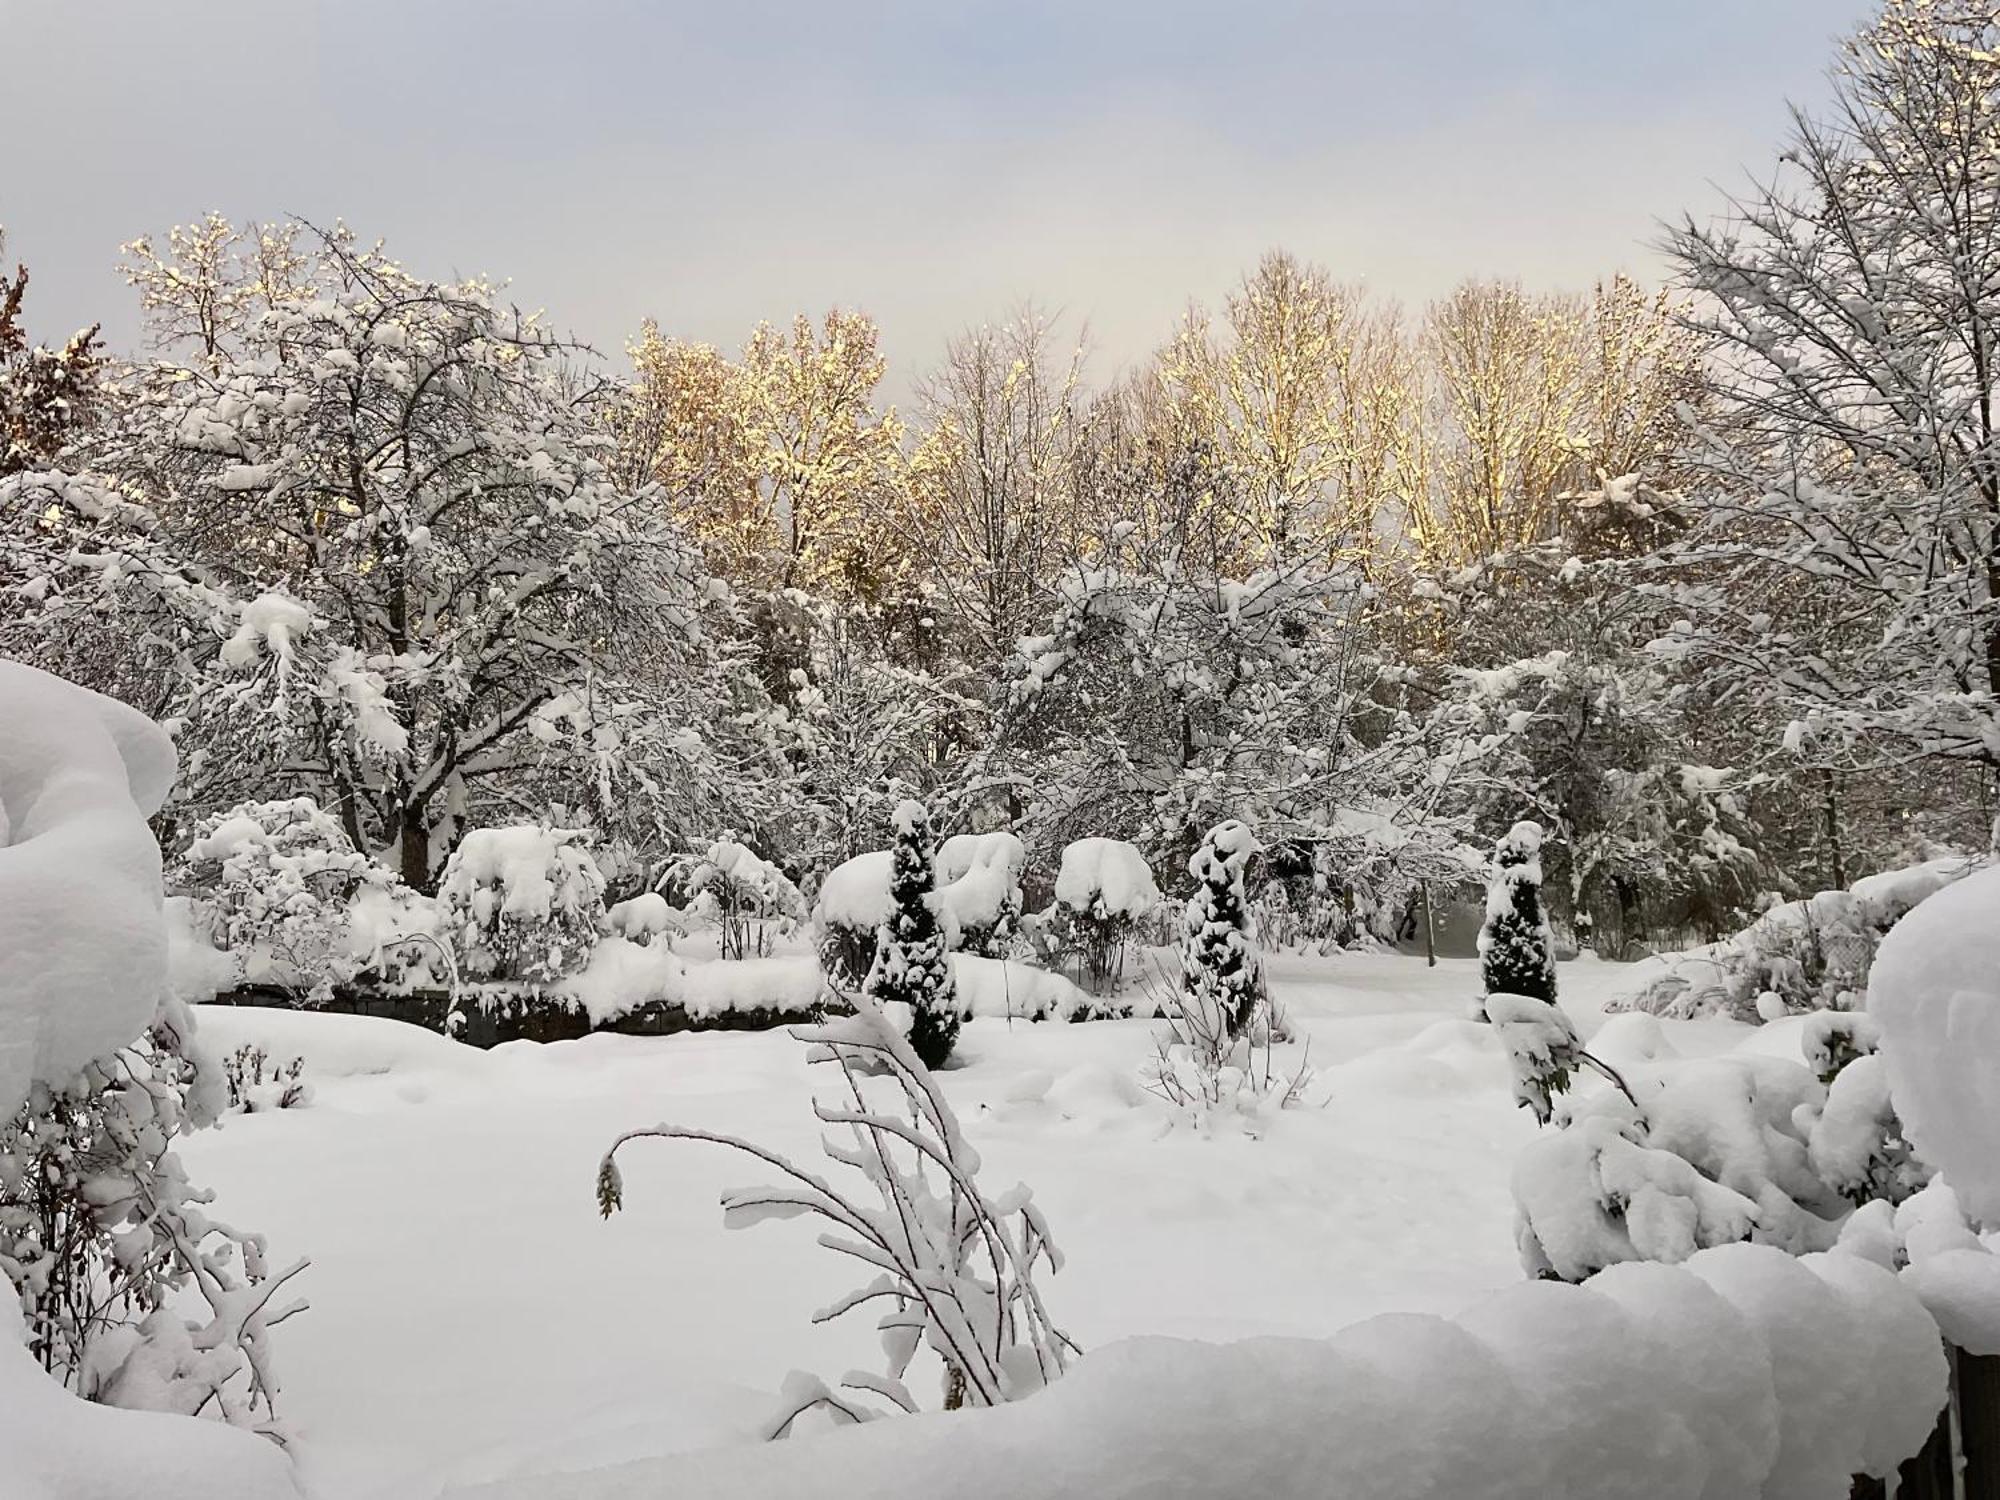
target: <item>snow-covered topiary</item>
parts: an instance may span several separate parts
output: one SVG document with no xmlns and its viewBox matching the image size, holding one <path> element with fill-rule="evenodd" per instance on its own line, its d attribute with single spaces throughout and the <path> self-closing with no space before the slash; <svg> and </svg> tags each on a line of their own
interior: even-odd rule
<svg viewBox="0 0 2000 1500">
<path fill-rule="evenodd" d="M 848 1130 L 849 1142 L 824 1137 L 823 1149 L 836 1164 L 859 1173 L 880 1203 L 862 1201 L 785 1158 L 741 1139 L 687 1127 L 661 1126 L 630 1132 L 613 1142 L 599 1166 L 596 1196 L 605 1216 L 622 1206 L 624 1186 L 615 1155 L 626 1142 L 641 1136 L 710 1141 L 755 1157 L 783 1175 L 780 1184 L 724 1194 L 725 1225 L 735 1228 L 802 1213 L 816 1214 L 832 1227 L 819 1242 L 877 1272 L 867 1284 L 814 1315 L 822 1323 L 873 1301 L 889 1304 L 877 1324 L 888 1360 L 882 1373 L 847 1373 L 841 1385 L 909 1413 L 920 1407 L 905 1379 L 918 1350 L 929 1349 L 943 1363 L 943 1406 L 991 1407 L 1034 1393 L 1062 1374 L 1076 1346 L 1050 1320 L 1034 1278 L 1039 1266 L 1058 1271 L 1062 1260 L 1025 1185 L 990 1198 L 976 1180 L 982 1163 L 918 1051 L 865 992 L 854 997 L 855 1014 L 793 1033 L 811 1047 L 810 1062 L 834 1062 L 842 1074 L 841 1097 L 813 1104 L 820 1123 Z M 841 1420 L 860 1423 L 889 1413 L 797 1372 L 786 1383 L 771 1435 L 783 1436 L 803 1411 L 820 1406 Z M 872 1106 L 864 1085 L 885 1072 L 900 1089 L 902 1109 L 890 1114 Z M 907 803 L 897 813 L 899 834 L 926 826 L 920 810 Z"/>
<path fill-rule="evenodd" d="M 1524 996 L 1549 1003 L 1557 998 L 1553 935 L 1542 903 L 1540 851 L 1543 835 L 1539 825 L 1525 820 L 1515 824 L 1497 844 L 1488 884 L 1485 920 L 1478 939 L 1484 993 Z"/>
<path fill-rule="evenodd" d="M 956 920 L 959 950 L 985 957 L 1002 957 L 1008 943 L 1019 930 L 1022 907 L 1021 877 L 1026 865 L 1026 848 L 1018 836 L 1004 830 L 978 834 L 959 834 L 945 840 L 940 847 L 937 864 L 941 898 Z"/>
<path fill-rule="evenodd" d="M 344 939 L 348 908 L 362 889 L 392 885 L 392 874 L 356 850 L 339 824 L 308 797 L 244 803 L 201 821 L 176 868 L 176 881 L 194 896 L 196 916 L 210 941 L 234 957 L 246 982 L 275 984 L 324 999 L 334 985 L 352 977 L 366 956 L 354 954 Z"/>
<path fill-rule="evenodd" d="M 1136 923 L 1156 909 L 1161 899 L 1151 871 L 1137 847 L 1123 840 L 1093 837 L 1077 840 L 1064 848 L 1054 889 L 1055 902 L 1043 926 L 1054 952 L 1077 963 L 1085 987 L 1094 993 L 1105 993 L 1122 977 L 1127 942 Z"/>
<path fill-rule="evenodd" d="M 1252 830 L 1238 820 L 1229 820 L 1212 827 L 1187 865 L 1197 884 L 1183 911 L 1180 946 L 1181 986 L 1184 1009 L 1211 1018 L 1224 1037 L 1231 1041 L 1248 1030 L 1264 999 L 1264 986 L 1255 926 L 1249 914 L 1244 889 L 1244 868 L 1260 847 Z"/>
<path fill-rule="evenodd" d="M 772 937 L 787 934 L 805 915 L 805 900 L 792 881 L 779 869 L 733 837 L 726 836 L 711 843 L 704 856 L 689 863 L 686 876 L 691 908 L 713 918 L 719 926 L 721 956 L 725 959 L 768 956 Z"/>
<path fill-rule="evenodd" d="M 469 832 L 448 861 L 440 888 L 442 919 L 462 969 L 468 977 L 549 983 L 584 966 L 605 922 L 604 881 L 578 831 L 538 825 L 517 825 Z"/>
<path fill-rule="evenodd" d="M 927 1068 L 938 1068 L 949 1058 L 961 1026 L 946 929 L 939 919 L 932 831 L 928 813 L 921 803 L 907 799 L 896 808 L 891 890 L 895 911 L 881 927 L 876 956 L 864 988 L 877 1005 L 900 1003 L 910 1008 L 910 1045 Z"/>
</svg>

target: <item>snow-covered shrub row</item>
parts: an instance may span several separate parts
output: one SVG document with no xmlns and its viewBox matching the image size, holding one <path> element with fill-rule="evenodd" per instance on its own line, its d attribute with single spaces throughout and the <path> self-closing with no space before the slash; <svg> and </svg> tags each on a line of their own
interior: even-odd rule
<svg viewBox="0 0 2000 1500">
<path fill-rule="evenodd" d="M 1634 996 L 1613 1006 L 1681 1018 L 1714 1013 L 1745 1021 L 1768 1020 L 1787 1013 L 1811 1009 L 1857 1009 L 1866 990 L 1878 945 L 1900 919 L 1930 897 L 1981 867 L 1981 860 L 1956 855 L 1866 877 L 1846 890 L 1829 890 L 1775 907 L 1730 940 L 1671 959 L 1665 971 Z"/>
<path fill-rule="evenodd" d="M 1947 1397 L 1947 1368 L 1936 1325 L 1895 1275 L 1853 1254 L 1789 1257 L 1767 1247 L 1733 1246 L 1702 1252 L 1682 1266 L 1620 1265 L 1579 1286 L 1526 1282 L 1487 1297 L 1454 1319 L 1418 1314 L 1378 1315 L 1322 1340 L 1274 1337 L 1219 1344 L 1146 1337 L 1103 1346 L 1031 1399 L 950 1419 L 926 1416 L 780 1444 L 675 1456 L 597 1473 L 514 1480 L 476 1491 L 468 1500 L 606 1500 L 643 1493 L 751 1500 L 827 1492 L 826 1475 L 838 1474 L 838 1492 L 890 1500 L 1088 1495 L 1098 1500 L 1213 1500 L 1220 1495 L 1340 1496 L 1342 1500 L 1544 1500 L 1551 1495 L 1626 1500 L 1842 1500 L 1854 1474 L 1886 1476 L 1924 1444 Z"/>
<path fill-rule="evenodd" d="M 0 952 L 0 1231 L 0 1402 L 0 1462 L 11 1489 L 30 1495 L 114 1494 L 283 1496 L 296 1492 L 286 1462 L 266 1443 L 163 1416 L 100 1415 L 62 1390 L 64 1383 L 98 1403 L 213 1416 L 269 1428 L 274 1391 L 266 1331 L 291 1309 L 276 1297 L 293 1272 L 268 1273 L 261 1240 L 208 1218 L 171 1147 L 178 1135 L 212 1120 L 222 1101 L 222 1079 L 193 1044 L 193 1018 L 169 989 L 160 860 L 145 819 L 160 807 L 176 770 L 166 735 L 132 710 L 15 663 L 0 661 Z"/>
</svg>

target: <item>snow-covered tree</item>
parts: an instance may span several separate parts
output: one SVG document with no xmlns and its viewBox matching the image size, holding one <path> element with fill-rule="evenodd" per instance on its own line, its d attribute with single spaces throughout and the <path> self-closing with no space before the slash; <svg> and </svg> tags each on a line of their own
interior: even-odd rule
<svg viewBox="0 0 2000 1500">
<path fill-rule="evenodd" d="M 927 1069 L 942 1066 L 953 1050 L 961 1024 L 945 926 L 941 923 L 936 889 L 935 842 L 928 812 L 921 803 L 906 800 L 895 811 L 896 841 L 892 851 L 890 892 L 894 910 L 879 930 L 877 951 L 866 985 L 867 994 L 878 1006 L 898 1001 L 910 1008 L 910 1046 Z"/>
<path fill-rule="evenodd" d="M 2000 203 L 2000 14 L 1985 0 L 1887 0 L 1879 16 L 1844 45 L 1825 118 L 1798 112 L 1778 168 L 1714 223 L 1687 219 L 1669 242 L 1695 300 L 1690 317 L 1713 345 L 1718 402 L 1696 435 L 1704 522 L 1676 554 L 1686 576 L 1681 626 L 1666 644 L 1698 659 L 1721 691 L 1769 716 L 1769 735 L 1814 768 L 1907 766 L 1917 759 L 2000 763 L 2000 478 L 1994 358 L 2000 335 Z"/>
<path fill-rule="evenodd" d="M 1211 828 L 1187 866 L 1196 883 L 1182 913 L 1180 949 L 1180 985 L 1184 1008 L 1215 1018 L 1226 1038 L 1232 1041 L 1251 1026 L 1266 995 L 1255 925 L 1248 911 L 1244 885 L 1244 868 L 1260 848 L 1253 831 L 1239 820 L 1228 820 Z"/>
<path fill-rule="evenodd" d="M 1156 532 L 1149 521 L 1120 523 L 1105 539 L 1100 557 L 1065 577 L 1049 634 L 1023 639 L 993 743 L 967 770 L 970 778 L 1009 788 L 1021 810 L 1016 825 L 1034 847 L 1059 847 L 1084 836 L 1111 836 L 1135 843 L 1156 866 L 1181 866 L 1208 827 L 1230 815 L 1243 816 L 1275 841 L 1330 846 L 1329 865 L 1414 885 L 1430 868 L 1454 866 L 1461 827 L 1442 804 L 1452 760 L 1463 735 L 1418 695 L 1411 674 L 1375 656 L 1365 615 L 1366 589 L 1358 573 L 1296 563 L 1233 578 L 1211 571 L 1177 523 Z M 1378 864 L 1363 854 L 1369 844 L 1396 847 L 1395 859 Z"/>
<path fill-rule="evenodd" d="M 549 983 L 584 966 L 605 924 L 604 881 L 578 831 L 537 824 L 475 830 L 466 836 L 448 862 L 440 886 L 441 918 L 461 969 L 469 977 Z"/>
<path fill-rule="evenodd" d="M 152 707 L 181 717 L 197 791 L 208 744 L 226 740 L 231 762 L 254 770 L 261 796 L 281 787 L 314 793 L 364 852 L 386 858 L 412 886 L 428 890 L 464 826 L 541 779 L 588 806 L 601 829 L 624 817 L 646 828 L 757 774 L 754 749 L 733 744 L 739 693 L 708 624 L 727 599 L 702 574 L 697 556 L 662 521 L 657 495 L 617 484 L 606 464 L 610 441 L 593 414 L 599 388 L 576 371 L 576 351 L 503 302 L 489 283 L 432 283 L 335 233 L 302 248 L 283 294 L 253 296 L 219 342 L 136 371 L 116 422 L 84 452 L 88 483 L 30 477 L 0 497 L 9 548 L 38 581 L 11 633 L 63 645 L 79 617 L 116 621 L 150 660 Z M 123 669 L 100 647 L 76 674 L 118 690 Z M 166 327 L 176 281 L 158 283 Z"/>
<path fill-rule="evenodd" d="M 1484 993 L 1509 994 L 1552 1003 L 1556 996 L 1555 942 L 1542 905 L 1540 852 L 1543 834 L 1539 825 L 1526 821 L 1517 823 L 1497 844 L 1489 876 L 1485 920 L 1478 939 Z"/>
<path fill-rule="evenodd" d="M 102 398 L 104 356 L 96 325 L 73 334 L 59 349 L 30 342 L 23 319 L 23 301 L 30 277 L 25 266 L 17 266 L 11 279 L 0 274 L 0 476 L 51 464 L 67 445 L 84 434 Z M 5 255 L 5 235 L 0 231 L 0 257 Z"/>
</svg>

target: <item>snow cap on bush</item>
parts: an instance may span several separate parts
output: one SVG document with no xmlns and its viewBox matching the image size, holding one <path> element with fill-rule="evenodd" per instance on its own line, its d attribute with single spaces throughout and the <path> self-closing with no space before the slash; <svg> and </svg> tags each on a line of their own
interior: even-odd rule
<svg viewBox="0 0 2000 1500">
<path fill-rule="evenodd" d="M 440 891 L 450 936 L 464 971 L 471 977 L 548 983 L 584 966 L 605 921 L 604 881 L 578 831 L 537 824 L 475 830 L 467 835 L 446 865 Z"/>
</svg>

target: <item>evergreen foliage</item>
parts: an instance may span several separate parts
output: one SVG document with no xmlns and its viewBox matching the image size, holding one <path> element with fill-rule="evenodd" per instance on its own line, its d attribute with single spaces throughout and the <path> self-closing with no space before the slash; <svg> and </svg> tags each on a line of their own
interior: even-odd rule
<svg viewBox="0 0 2000 1500">
<path fill-rule="evenodd" d="M 961 1023 L 957 1008 L 955 981 L 948 954 L 948 935 L 939 919 L 935 897 L 935 842 L 929 815 L 923 804 L 907 799 L 896 808 L 891 889 L 896 911 L 879 931 L 876 958 L 864 988 L 876 1003 L 903 1002 L 911 1011 L 910 1046 L 927 1069 L 942 1066 L 953 1050 Z"/>
<path fill-rule="evenodd" d="M 1542 904 L 1541 827 L 1530 820 L 1516 823 L 1497 844 L 1488 887 L 1486 918 L 1478 940 L 1484 994 L 1510 994 L 1553 1003 L 1557 995 L 1552 933 Z"/>
</svg>

